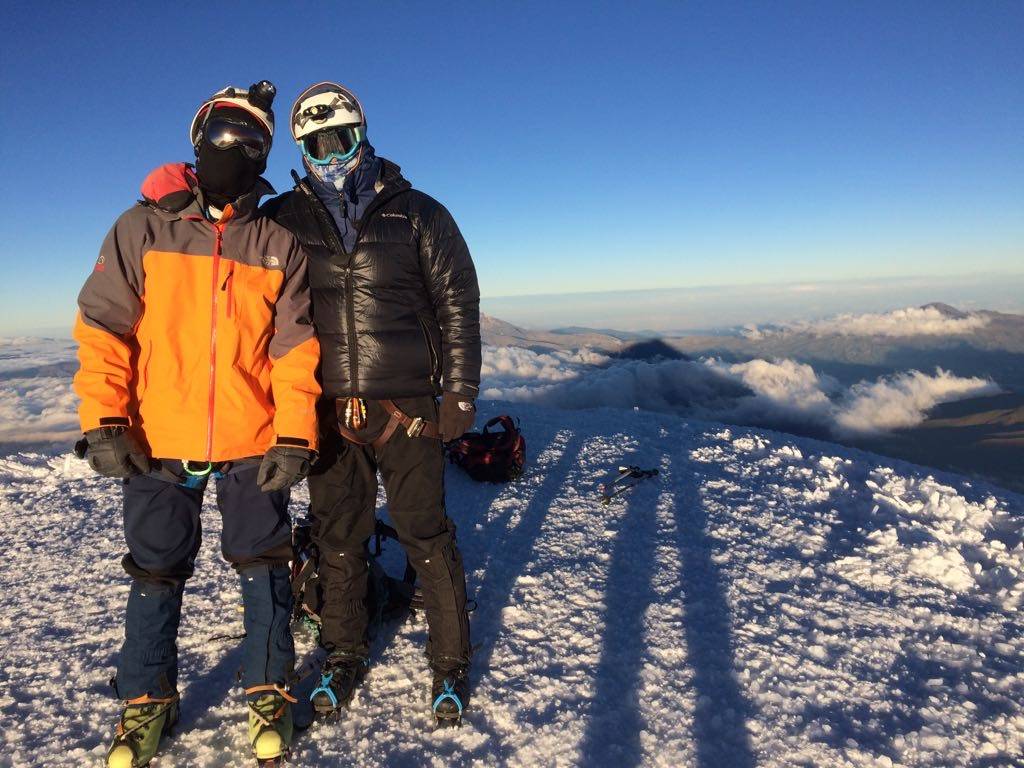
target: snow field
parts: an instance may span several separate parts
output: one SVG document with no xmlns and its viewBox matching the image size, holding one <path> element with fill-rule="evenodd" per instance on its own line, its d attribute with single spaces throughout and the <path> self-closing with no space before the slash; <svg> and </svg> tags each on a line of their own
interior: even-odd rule
<svg viewBox="0 0 1024 768">
<path fill-rule="evenodd" d="M 295 766 L 873 766 L 1011 766 L 1024 761 L 1024 647 L 1018 619 L 1024 595 L 1023 498 L 1002 490 L 836 446 L 780 434 L 611 409 L 564 412 L 533 406 L 484 403 L 480 419 L 510 410 L 521 418 L 530 458 L 524 478 L 505 486 L 477 485 L 453 468 L 448 471 L 449 512 L 458 525 L 474 610 L 474 699 L 462 729 L 432 730 L 422 620 L 388 626 L 375 641 L 371 673 L 342 722 L 316 725 L 295 742 Z M 0 459 L 0 543 L 9 560 L 0 580 L 0 710 L 4 724 L 0 765 L 100 764 L 118 709 L 106 691 L 119 643 L 127 579 L 118 563 L 123 552 L 117 483 L 92 476 L 83 463 L 56 455 L 22 454 Z M 157 765 L 247 766 L 243 698 L 234 683 L 238 641 L 213 637 L 241 632 L 237 578 L 218 555 L 219 522 L 210 493 L 204 510 L 205 542 L 187 593 L 180 640 L 182 723 Z M 620 462 L 659 468 L 660 474 L 606 508 L 595 489 Z M 399 573 L 400 555 L 393 545 L 385 554 L 389 570 Z M 293 498 L 293 512 L 305 509 L 305 488 Z M 308 636 L 297 634 L 299 654 L 311 650 Z"/>
</svg>

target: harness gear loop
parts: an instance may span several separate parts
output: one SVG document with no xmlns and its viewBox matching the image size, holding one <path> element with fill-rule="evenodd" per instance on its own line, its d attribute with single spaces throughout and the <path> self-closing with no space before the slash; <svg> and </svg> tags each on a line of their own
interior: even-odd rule
<svg viewBox="0 0 1024 768">
<path fill-rule="evenodd" d="M 191 468 L 192 460 L 183 460 L 182 466 L 185 473 L 193 477 L 200 477 L 200 478 L 208 476 L 213 470 L 214 464 L 210 461 L 206 462 L 206 466 L 200 470 L 194 470 Z"/>
<path fill-rule="evenodd" d="M 356 397 L 352 397 L 347 399 L 345 407 L 344 418 L 345 426 L 352 430 L 358 431 L 366 427 L 367 415 L 366 403 L 362 398 Z"/>
<path fill-rule="evenodd" d="M 364 440 L 352 430 L 348 423 L 351 403 L 360 398 L 337 399 L 335 407 L 338 418 L 338 428 L 341 435 L 348 441 L 361 446 L 370 446 L 377 452 L 384 447 L 400 426 L 404 428 L 410 438 L 421 437 L 433 439 L 441 439 L 439 424 L 427 421 L 422 417 L 412 417 L 405 413 L 390 398 L 377 401 L 389 415 L 389 419 L 379 436 L 371 441 Z"/>
</svg>

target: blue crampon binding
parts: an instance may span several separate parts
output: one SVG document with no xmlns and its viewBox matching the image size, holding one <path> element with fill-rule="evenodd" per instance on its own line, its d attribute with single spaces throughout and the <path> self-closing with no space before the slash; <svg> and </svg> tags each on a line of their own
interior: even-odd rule
<svg viewBox="0 0 1024 768">
<path fill-rule="evenodd" d="M 325 674 L 321 674 L 321 681 L 320 686 L 314 689 L 309 698 L 311 702 L 321 692 L 326 693 L 330 700 L 332 707 L 338 708 L 338 700 L 330 685 L 333 678 L 333 672 Z"/>
<path fill-rule="evenodd" d="M 444 690 L 435 700 L 432 706 L 433 711 L 436 713 L 438 707 L 444 700 L 450 700 L 454 702 L 458 709 L 458 714 L 461 718 L 463 711 L 463 705 L 459 696 L 455 693 L 453 685 L 447 678 L 444 682 Z"/>
</svg>

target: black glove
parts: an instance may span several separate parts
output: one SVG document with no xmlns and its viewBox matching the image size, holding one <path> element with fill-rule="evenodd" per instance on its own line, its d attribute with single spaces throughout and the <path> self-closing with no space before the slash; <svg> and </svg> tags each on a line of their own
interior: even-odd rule
<svg viewBox="0 0 1024 768">
<path fill-rule="evenodd" d="M 445 391 L 442 397 L 440 409 L 439 426 L 442 441 L 447 442 L 457 439 L 472 428 L 475 418 L 476 410 L 473 399 L 450 391 Z"/>
<path fill-rule="evenodd" d="M 305 448 L 278 445 L 271 448 L 265 454 L 257 474 L 256 482 L 262 492 L 271 492 L 281 490 L 292 486 L 302 480 L 309 474 L 315 453 Z"/>
<path fill-rule="evenodd" d="M 128 478 L 135 475 L 150 473 L 151 467 L 147 454 L 127 426 L 103 426 L 87 431 L 84 436 L 86 456 L 92 469 L 102 475 L 115 478 Z"/>
</svg>

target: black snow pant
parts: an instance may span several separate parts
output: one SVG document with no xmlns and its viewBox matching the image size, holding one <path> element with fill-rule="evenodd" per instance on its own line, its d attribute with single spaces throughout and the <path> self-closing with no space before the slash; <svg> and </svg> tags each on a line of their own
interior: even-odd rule
<svg viewBox="0 0 1024 768">
<path fill-rule="evenodd" d="M 469 664 L 470 640 L 464 567 L 456 542 L 455 525 L 446 515 L 444 497 L 444 454 L 440 440 L 422 437 L 411 438 L 400 427 L 380 450 L 346 441 L 337 431 L 333 404 L 321 412 L 321 454 L 309 477 L 313 535 L 320 552 L 319 571 L 323 593 L 321 640 L 326 649 L 368 657 L 368 613 L 365 603 L 368 584 L 368 541 L 375 529 L 378 470 L 383 481 L 391 521 L 420 580 L 429 632 L 427 655 L 435 665 Z M 408 415 L 436 422 L 439 415 L 434 397 L 395 399 L 394 403 Z M 358 436 L 368 442 L 381 433 L 388 416 L 377 402 L 368 401 L 368 427 Z"/>
<path fill-rule="evenodd" d="M 125 635 L 114 683 L 116 696 L 131 700 L 146 694 L 161 698 L 177 691 L 177 639 L 185 581 L 192 575 L 201 540 L 201 508 L 206 482 L 195 488 L 173 482 L 166 470 L 124 480 L 124 529 L 129 552 L 123 558 L 123 567 L 133 578 L 126 609 Z M 294 649 L 289 625 L 292 599 L 289 581 L 291 550 L 288 490 L 264 494 L 256 484 L 257 464 L 238 465 L 227 474 L 216 478 L 217 503 L 223 520 L 222 554 L 240 574 L 246 634 L 243 643 L 241 680 L 245 687 L 268 683 L 286 683 L 294 667 Z M 206 628 L 207 634 L 214 634 L 217 628 Z"/>
</svg>

